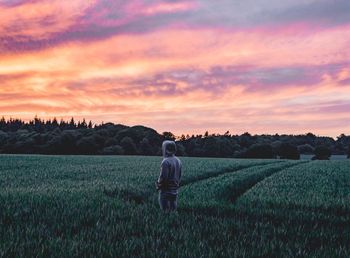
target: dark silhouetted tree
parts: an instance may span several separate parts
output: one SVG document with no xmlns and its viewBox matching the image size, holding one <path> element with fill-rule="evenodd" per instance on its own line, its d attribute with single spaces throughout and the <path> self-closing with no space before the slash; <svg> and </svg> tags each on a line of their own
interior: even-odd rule
<svg viewBox="0 0 350 258">
<path fill-rule="evenodd" d="M 148 155 L 161 155 L 161 144 L 163 140 L 168 139 L 172 140 L 176 139 L 175 135 L 170 132 L 165 132 L 165 134 L 159 134 L 154 129 L 141 126 L 133 126 L 131 127 L 119 124 L 105 123 L 93 125 L 91 121 L 86 125 L 85 119 L 77 125 L 73 118 L 67 121 L 62 120 L 58 123 L 56 118 L 50 119 L 46 121 L 37 117 L 27 122 L 17 119 L 11 118 L 7 120 L 3 116 L 0 120 L 0 153 L 30 153 L 53 154 L 78 154 L 91 153 L 95 154 L 112 153 L 116 154 L 121 153 L 120 148 L 127 147 L 128 153 Z M 182 135 L 178 140 L 179 150 L 179 155 L 221 157 L 241 157 L 247 152 L 253 151 L 249 148 L 253 145 L 272 145 L 273 153 L 277 155 L 279 149 L 282 142 L 288 144 L 298 147 L 299 152 L 307 154 L 317 146 L 328 146 L 332 154 L 336 154 L 347 155 L 348 146 L 350 145 L 350 136 L 342 134 L 335 140 L 329 137 L 319 137 L 311 133 L 300 135 L 250 135 L 248 132 L 241 135 L 232 135 L 227 131 L 223 135 L 212 133 L 213 134 L 206 133 L 204 138 L 201 134 L 189 136 Z M 121 142 L 125 137 L 129 137 L 134 144 L 126 144 L 131 141 L 124 142 L 125 146 L 121 146 Z M 109 147 L 116 146 L 114 151 Z M 180 151 L 182 145 L 185 151 Z M 291 157 L 287 155 L 280 155 L 283 157 Z M 82 146 L 87 146 L 88 151 Z M 89 146 L 89 142 L 93 149 Z"/>
<path fill-rule="evenodd" d="M 176 138 L 174 134 L 170 132 L 163 132 L 162 135 L 165 141 L 166 140 L 170 140 L 174 141 Z"/>
<path fill-rule="evenodd" d="M 84 137 L 78 140 L 76 144 L 77 149 L 78 153 L 85 154 L 96 154 L 98 149 L 98 146 L 96 142 L 94 137 L 90 136 L 88 137 Z"/>
<path fill-rule="evenodd" d="M 304 145 L 300 145 L 299 144 L 298 149 L 301 154 L 313 154 L 314 152 L 314 148 L 309 144 L 302 144 Z"/>
<path fill-rule="evenodd" d="M 315 156 L 311 159 L 316 160 L 329 160 L 331 155 L 331 151 L 329 147 L 322 145 L 316 147 L 314 152 Z"/>
<path fill-rule="evenodd" d="M 137 150 L 136 146 L 134 142 L 131 137 L 126 136 L 121 140 L 120 144 L 123 148 L 126 155 L 133 155 L 137 154 Z"/>
<path fill-rule="evenodd" d="M 253 140 L 252 136 L 247 132 L 245 133 L 240 136 L 239 137 L 239 143 L 242 147 L 246 147 L 246 148 L 253 144 L 254 143 Z"/>
<path fill-rule="evenodd" d="M 74 118 L 72 117 L 69 123 L 69 129 L 75 129 L 76 128 L 76 124 Z"/>
<path fill-rule="evenodd" d="M 291 144 L 287 143 L 282 143 L 279 148 L 278 155 L 279 155 L 281 159 L 288 159 L 299 160 L 300 158 L 300 154 L 297 147 Z"/>
<path fill-rule="evenodd" d="M 78 129 L 83 129 L 84 127 L 84 129 L 88 127 L 88 126 L 85 119 L 84 118 L 82 122 L 79 121 L 78 123 L 78 127 L 77 125 Z"/>
<path fill-rule="evenodd" d="M 187 155 L 185 147 L 184 148 L 183 144 L 177 142 L 176 145 L 177 149 L 176 154 L 178 156 L 185 156 Z"/>
<path fill-rule="evenodd" d="M 148 139 L 149 138 L 143 138 L 140 143 L 140 150 L 142 155 L 153 155 L 153 148 L 150 143 Z"/>
<path fill-rule="evenodd" d="M 2 131 L 6 131 L 7 127 L 7 122 L 3 116 L 0 120 L 0 130 Z"/>
<path fill-rule="evenodd" d="M 113 146 L 114 145 L 118 145 L 119 142 L 114 138 L 107 138 L 107 139 L 104 144 L 105 147 Z"/>
<path fill-rule="evenodd" d="M 44 123 L 41 119 L 36 116 L 34 119 L 34 123 L 35 131 L 42 133 L 44 130 Z"/>
<path fill-rule="evenodd" d="M 242 158 L 255 158 L 266 159 L 270 159 L 274 158 L 274 154 L 271 145 L 263 144 L 253 144 L 247 149 L 245 153 L 243 153 Z"/>
<path fill-rule="evenodd" d="M 278 153 L 282 144 L 283 143 L 279 140 L 275 140 L 277 141 L 274 141 L 270 144 L 273 150 L 274 154 L 278 155 Z"/>
<path fill-rule="evenodd" d="M 54 143 L 52 147 L 51 145 L 50 151 L 51 151 L 55 154 L 77 154 L 76 141 L 79 136 L 79 133 L 78 133 L 73 130 L 65 130 L 67 131 L 63 131 L 61 135 L 57 137 L 53 138 Z"/>
</svg>

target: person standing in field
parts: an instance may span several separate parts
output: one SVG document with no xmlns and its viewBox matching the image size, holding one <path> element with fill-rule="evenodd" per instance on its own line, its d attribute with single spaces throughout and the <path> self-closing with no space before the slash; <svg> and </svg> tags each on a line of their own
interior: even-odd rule
<svg viewBox="0 0 350 258">
<path fill-rule="evenodd" d="M 161 168 L 159 177 L 156 183 L 156 187 L 159 192 L 159 200 L 160 208 L 164 211 L 174 211 L 177 209 L 178 193 L 179 184 L 181 179 L 182 169 L 182 165 L 180 160 L 175 156 L 176 150 L 176 145 L 174 141 L 167 140 L 163 142 L 162 147 L 163 159 L 161 163 Z"/>
</svg>

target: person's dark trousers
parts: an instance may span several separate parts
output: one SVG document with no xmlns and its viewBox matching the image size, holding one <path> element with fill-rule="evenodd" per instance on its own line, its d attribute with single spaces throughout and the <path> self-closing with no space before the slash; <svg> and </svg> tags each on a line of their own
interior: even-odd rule
<svg viewBox="0 0 350 258">
<path fill-rule="evenodd" d="M 170 193 L 164 192 L 160 192 L 159 195 L 159 200 L 160 208 L 164 211 L 175 211 L 177 208 L 177 196 L 178 198 L 177 194 Z"/>
</svg>

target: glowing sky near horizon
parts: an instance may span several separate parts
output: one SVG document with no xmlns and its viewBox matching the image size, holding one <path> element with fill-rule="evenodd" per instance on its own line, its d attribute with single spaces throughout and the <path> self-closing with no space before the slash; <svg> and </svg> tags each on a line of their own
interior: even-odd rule
<svg viewBox="0 0 350 258">
<path fill-rule="evenodd" d="M 98 123 L 103 121 L 133 125 L 144 125 L 154 128 L 159 132 L 170 131 L 178 135 L 208 132 L 241 134 L 247 131 L 253 134 L 291 133 L 295 134 L 311 132 L 320 135 L 336 136 L 342 133 L 350 134 L 350 0 L 344 0 L 217 0 L 186 1 L 182 0 L 135 0 L 121 1 L 93 0 L 0 0 L 0 116 L 30 119 L 36 115 L 43 118 L 85 118 Z"/>
</svg>

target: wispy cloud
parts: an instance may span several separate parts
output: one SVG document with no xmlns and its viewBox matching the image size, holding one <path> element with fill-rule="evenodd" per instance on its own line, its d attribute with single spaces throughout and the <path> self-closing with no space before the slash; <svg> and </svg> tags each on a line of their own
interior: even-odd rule
<svg viewBox="0 0 350 258">
<path fill-rule="evenodd" d="M 113 1 L 102 0 L 88 1 L 50 1 L 44 0 L 22 1 L 0 1 L 0 115 L 32 118 L 35 114 L 45 117 L 84 117 L 97 121 L 112 121 L 131 124 L 144 124 L 160 130 L 168 130 L 178 133 L 202 133 L 206 130 L 222 132 L 229 130 L 233 132 L 271 133 L 280 132 L 301 133 L 310 131 L 334 136 L 343 132 L 350 132 L 350 126 L 346 119 L 349 115 L 350 91 L 350 2 L 345 0 L 255 1 L 208 0 L 196 1 L 179 0 L 175 1 L 147 0 Z"/>
</svg>

